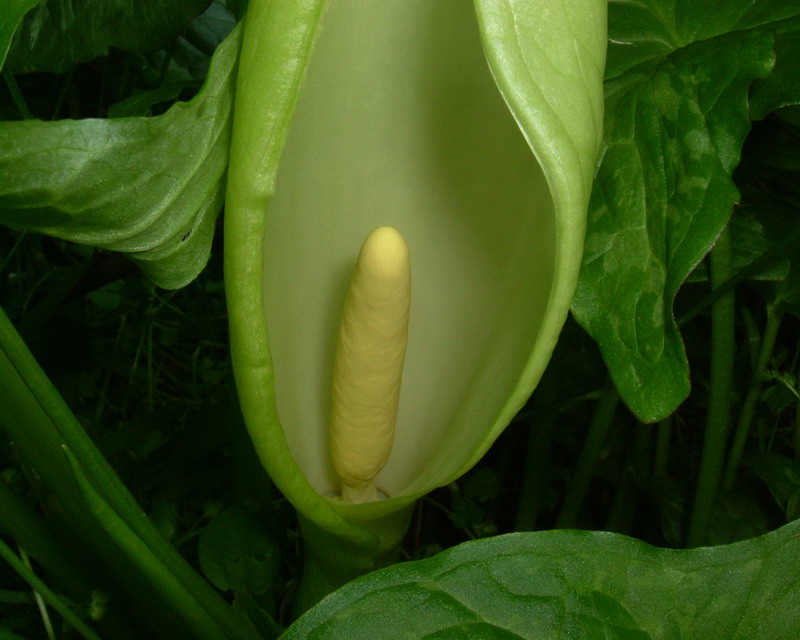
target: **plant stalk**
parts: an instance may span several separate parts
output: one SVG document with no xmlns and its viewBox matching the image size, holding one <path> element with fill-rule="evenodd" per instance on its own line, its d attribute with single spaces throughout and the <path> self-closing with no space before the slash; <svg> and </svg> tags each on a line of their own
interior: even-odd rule
<svg viewBox="0 0 800 640">
<path fill-rule="evenodd" d="M 734 363 L 734 292 L 729 290 L 714 302 L 711 309 L 711 370 L 707 420 L 699 473 L 686 542 L 687 547 L 701 546 L 706 542 L 717 492 L 720 485 L 723 469 L 729 419 Z M 728 279 L 732 271 L 732 243 L 729 228 L 725 228 L 710 255 L 711 283 L 714 289 Z"/>
<path fill-rule="evenodd" d="M 772 355 L 783 316 L 783 312 L 777 309 L 775 304 L 768 304 L 767 309 L 767 316 L 765 329 L 760 345 L 757 359 L 741 410 L 730 452 L 723 482 L 723 489 L 728 492 L 733 489 L 745 446 L 761 395 L 762 387 L 768 365 Z"/>
<path fill-rule="evenodd" d="M 2 74 L 7 87 L 17 108 L 24 119 L 27 120 L 33 119 L 33 116 L 15 79 L 8 69 L 3 69 Z"/>
<path fill-rule="evenodd" d="M 0 555 L 31 587 L 48 604 L 60 614 L 85 640 L 100 640 L 99 636 L 76 616 L 60 597 L 51 591 L 1 539 L 0 541 Z"/>
<path fill-rule="evenodd" d="M 38 478 L 71 522 L 80 524 L 87 543 L 93 546 L 99 560 L 107 564 L 133 567 L 136 562 L 109 538 L 78 485 L 63 449 L 67 446 L 84 471 L 88 482 L 108 506 L 108 511 L 128 527 L 131 539 L 151 551 L 158 561 L 161 569 L 149 575 L 160 581 L 159 587 L 171 586 L 186 608 L 178 612 L 182 620 L 201 620 L 206 637 L 225 632 L 229 637 L 253 639 L 256 633 L 239 613 L 233 610 L 165 539 L 152 524 L 128 490 L 86 433 L 33 357 L 0 307 L 0 425 L 4 428 L 24 459 L 35 469 Z M 145 574 L 131 571 L 131 575 L 142 576 L 142 584 L 148 584 L 149 592 L 142 596 L 142 607 L 156 588 Z M 131 582 L 125 589 L 135 590 L 136 586 Z"/>
<path fill-rule="evenodd" d="M 551 406 L 550 410 L 542 414 L 529 429 L 525 465 L 514 527 L 514 531 L 534 531 L 542 504 L 548 464 L 552 432 L 558 411 L 553 406 L 557 403 L 558 387 L 558 358 L 552 360 L 538 387 L 533 403 L 535 408 Z"/>
<path fill-rule="evenodd" d="M 618 392 L 609 377 L 594 413 L 591 423 L 563 504 L 557 520 L 556 528 L 574 528 L 603 446 L 613 423 L 619 398 Z"/>
<path fill-rule="evenodd" d="M 639 486 L 647 478 L 649 471 L 647 463 L 650 444 L 650 437 L 652 428 L 650 424 L 635 424 L 634 429 L 633 440 L 629 445 L 620 470 L 620 476 L 604 529 L 608 531 L 629 535 L 634 523 L 639 499 Z"/>
<path fill-rule="evenodd" d="M 668 462 L 673 420 L 672 416 L 668 416 L 658 424 L 655 458 L 653 468 L 653 477 L 656 478 L 662 477 L 667 475 Z"/>
<path fill-rule="evenodd" d="M 800 461 L 800 401 L 798 401 L 795 406 L 796 406 L 795 414 L 794 435 L 794 456 L 795 460 Z"/>
</svg>

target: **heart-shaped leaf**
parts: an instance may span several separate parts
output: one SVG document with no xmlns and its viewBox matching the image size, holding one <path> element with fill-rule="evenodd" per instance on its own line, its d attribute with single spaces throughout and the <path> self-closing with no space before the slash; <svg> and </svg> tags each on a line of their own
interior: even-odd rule
<svg viewBox="0 0 800 640">
<path fill-rule="evenodd" d="M 642 421 L 656 421 L 670 414 L 689 395 L 689 371 L 681 336 L 671 308 L 678 289 L 711 248 L 727 222 L 738 194 L 731 177 L 753 117 L 762 117 L 766 105 L 782 104 L 787 99 L 786 78 L 758 84 L 760 106 L 754 115 L 747 96 L 755 82 L 768 77 L 776 63 L 776 42 L 789 43 L 798 33 L 798 3 L 708 0 L 668 4 L 647 0 L 634 3 L 613 0 L 609 5 L 609 54 L 606 75 L 606 120 L 601 164 L 592 196 L 583 265 L 573 308 L 576 318 L 598 343 L 621 396 Z"/>
</svg>

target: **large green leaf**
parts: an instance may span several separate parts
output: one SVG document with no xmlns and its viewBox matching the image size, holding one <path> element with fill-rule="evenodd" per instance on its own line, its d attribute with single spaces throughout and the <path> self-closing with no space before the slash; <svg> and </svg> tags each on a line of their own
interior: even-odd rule
<svg viewBox="0 0 800 640">
<path fill-rule="evenodd" d="M 3 10 L 0 14 L 0 68 L 2 68 L 14 34 L 23 18 L 28 11 L 37 4 L 38 0 L 7 0 L 3 5 Z"/>
<path fill-rule="evenodd" d="M 674 51 L 695 42 L 714 38 L 724 34 L 766 27 L 772 30 L 783 30 L 783 21 L 796 17 L 800 8 L 795 0 L 725 0 L 721 2 L 710 0 L 675 0 L 668 2 L 661 0 L 645 0 L 641 2 L 630 2 L 626 0 L 610 0 L 609 5 L 609 46 L 606 73 L 607 78 L 614 78 L 644 62 L 656 60 L 667 57 Z"/>
<path fill-rule="evenodd" d="M 104 54 L 110 46 L 126 50 L 142 52 L 169 47 L 191 18 L 203 11 L 210 0 L 44 0 L 26 15 L 15 37 L 8 55 L 8 67 L 15 72 L 41 71 L 66 72 L 76 64 Z"/>
<path fill-rule="evenodd" d="M 666 3 L 647 0 L 638 3 L 610 2 L 610 45 L 607 69 L 604 150 L 592 198 L 583 264 L 573 310 L 578 321 L 597 341 L 622 398 L 643 421 L 656 421 L 671 413 L 689 393 L 689 373 L 683 343 L 671 309 L 676 291 L 709 250 L 728 220 L 738 194 L 730 176 L 736 166 L 752 117 L 747 96 L 754 81 L 768 77 L 774 66 L 776 36 L 783 43 L 799 32 L 800 3 L 714 1 Z M 791 85 L 783 79 L 760 84 L 761 104 L 786 104 Z"/>
<path fill-rule="evenodd" d="M 191 102 L 178 103 L 162 116 L 146 118 L 67 120 L 51 122 L 27 121 L 0 123 L 0 223 L 18 229 L 33 231 L 128 254 L 156 284 L 166 288 L 178 288 L 189 282 L 206 266 L 216 219 L 223 203 L 233 96 L 233 70 L 236 63 L 240 33 L 238 28 L 222 43 L 214 55 L 205 86 Z"/>
<path fill-rule="evenodd" d="M 800 636 L 800 520 L 760 538 L 726 546 L 685 550 L 659 549 L 620 535 L 600 532 L 560 531 L 515 534 L 466 543 L 430 559 L 398 565 L 357 580 L 328 597 L 290 627 L 280 640 L 359 640 L 363 638 L 548 640 L 554 638 L 582 640 L 709 640 L 797 640 Z"/>
</svg>

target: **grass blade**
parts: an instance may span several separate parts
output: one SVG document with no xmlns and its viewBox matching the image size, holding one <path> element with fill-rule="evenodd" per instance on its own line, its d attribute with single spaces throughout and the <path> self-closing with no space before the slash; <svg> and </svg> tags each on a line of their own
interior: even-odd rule
<svg viewBox="0 0 800 640">
<path fill-rule="evenodd" d="M 225 632 L 208 615 L 174 575 L 166 570 L 162 562 L 113 509 L 96 489 L 69 448 L 65 445 L 63 449 L 83 497 L 93 515 L 123 553 L 133 560 L 149 580 L 153 587 L 189 625 L 194 630 L 196 637 L 212 640 L 225 636 Z"/>
<path fill-rule="evenodd" d="M 77 631 L 87 640 L 100 640 L 99 636 L 74 614 L 58 595 L 53 592 L 33 573 L 5 542 L 0 539 L 0 556 L 41 596 L 44 601 L 52 607 Z"/>
<path fill-rule="evenodd" d="M 193 616 L 205 615 L 208 629 L 218 628 L 224 630 L 215 636 L 255 640 L 259 637 L 250 624 L 215 592 L 160 534 L 81 426 L 71 411 L 33 357 L 0 307 L 0 422 L 26 460 L 36 471 L 37 475 L 67 513 L 89 531 L 96 519 L 91 506 L 86 504 L 86 488 L 81 486 L 63 451 L 64 447 L 68 448 L 95 495 L 116 519 L 115 526 L 124 526 L 160 564 L 160 574 L 171 575 L 172 584 L 180 587 L 195 604 Z M 124 565 L 132 561 L 139 571 L 152 577 L 157 573 L 137 562 L 137 557 L 124 554 L 120 561 Z M 109 534 L 108 523 L 99 522 L 101 536 Z"/>
</svg>

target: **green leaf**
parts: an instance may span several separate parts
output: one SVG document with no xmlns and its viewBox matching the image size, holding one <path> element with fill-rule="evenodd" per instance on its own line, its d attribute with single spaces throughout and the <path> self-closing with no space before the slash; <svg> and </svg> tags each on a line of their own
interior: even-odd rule
<svg viewBox="0 0 800 640">
<path fill-rule="evenodd" d="M 751 96 L 751 105 L 755 119 L 762 119 L 771 112 L 778 109 L 800 103 L 800 76 L 797 72 L 797 61 L 800 56 L 800 19 L 796 18 L 774 24 L 776 63 L 774 70 L 766 80 L 756 82 Z M 784 13 L 797 12 L 796 3 L 792 2 L 782 9 Z"/>
<path fill-rule="evenodd" d="M 150 587 L 187 625 L 199 639 L 214 639 L 224 632 L 223 628 L 201 605 L 190 590 L 185 587 L 180 576 L 175 574 L 162 556 L 126 522 L 125 517 L 121 516 L 96 488 L 75 456 L 65 444 L 63 448 L 84 500 L 92 514 L 124 556 L 136 566 L 146 578 Z"/>
<path fill-rule="evenodd" d="M 169 47 L 190 19 L 204 10 L 210 0 L 43 0 L 40 4 L 26 15 L 9 51 L 8 66 L 13 72 L 47 71 L 59 73 L 70 70 L 74 65 L 105 53 L 109 47 L 138 52 L 152 51 Z"/>
<path fill-rule="evenodd" d="M 767 239 L 770 243 L 773 250 L 780 250 L 781 254 L 788 262 L 789 268 L 783 278 L 766 286 L 767 296 L 780 310 L 800 316 L 800 232 L 797 224 L 800 214 L 790 195 L 779 197 L 771 194 L 762 189 L 748 189 L 743 192 L 745 207 L 750 210 L 764 227 Z M 796 180 L 793 173 L 788 172 L 789 180 Z"/>
<path fill-rule="evenodd" d="M 796 3 L 783 0 L 726 0 L 719 2 L 704 0 L 697 2 L 682 0 L 668 3 L 661 0 L 647 0 L 635 3 L 624 0 L 610 0 L 609 5 L 609 45 L 606 72 L 606 78 L 615 78 L 642 63 L 667 57 L 673 51 L 694 42 L 714 38 L 723 34 L 765 27 L 774 30 L 783 28 L 783 21 L 798 17 L 800 10 Z"/>
<path fill-rule="evenodd" d="M 733 271 L 738 272 L 752 266 L 757 259 L 764 258 L 773 245 L 767 237 L 763 226 L 751 212 L 745 208 L 739 207 L 735 211 L 731 221 L 731 230 L 733 239 L 734 257 Z M 783 252 L 766 262 L 765 267 L 753 271 L 749 278 L 753 280 L 772 281 L 777 281 L 785 279 L 789 273 L 790 263 Z"/>
<path fill-rule="evenodd" d="M 770 453 L 765 453 L 748 459 L 747 463 L 767 485 L 773 497 L 780 507 L 785 512 L 787 520 L 791 520 L 800 516 L 800 505 L 798 501 L 800 494 L 800 461 L 776 454 Z"/>
<path fill-rule="evenodd" d="M 51 122 L 32 121 L 0 123 L 0 223 L 18 229 L 32 231 L 128 254 L 154 283 L 165 288 L 180 288 L 196 277 L 208 260 L 216 219 L 223 202 L 230 135 L 230 123 L 233 93 L 233 73 L 238 51 L 240 32 L 238 28 L 222 43 L 214 55 L 205 86 L 192 101 L 176 104 L 160 117 L 146 118 L 67 120 Z"/>
<path fill-rule="evenodd" d="M 92 589 L 101 588 L 96 576 L 92 576 L 85 565 L 69 551 L 63 543 L 63 537 L 48 528 L 42 516 L 10 487 L 4 481 L 0 481 L 0 530 L 28 553 L 55 580 L 60 589 L 68 589 L 74 601 L 88 600 Z"/>
<path fill-rule="evenodd" d="M 217 588 L 224 591 L 230 590 L 258 595 L 266 592 L 273 586 L 278 574 L 280 559 L 280 549 L 276 540 L 271 537 L 244 506 L 237 505 L 222 513 L 201 533 L 198 545 L 199 562 L 204 573 Z"/>
<path fill-rule="evenodd" d="M 770 505 L 763 500 L 763 496 L 754 496 L 743 493 L 720 493 L 715 499 L 711 513 L 707 545 L 722 545 L 758 537 L 767 533 L 784 522 L 770 517 L 771 513 Z"/>
<path fill-rule="evenodd" d="M 759 538 L 727 546 L 685 550 L 659 549 L 621 535 L 599 532 L 560 531 L 514 534 L 464 544 L 426 560 L 401 564 L 359 579 L 331 595 L 291 626 L 280 640 L 356 640 L 379 637 L 413 639 L 447 638 L 451 640 L 489 638 L 540 640 L 544 638 L 643 640 L 706 640 L 711 637 L 732 640 L 797 640 L 800 621 L 800 546 L 797 541 L 800 521 Z"/>
<path fill-rule="evenodd" d="M 578 321 L 598 343 L 621 397 L 642 421 L 656 421 L 670 414 L 687 397 L 690 387 L 688 365 L 672 307 L 678 289 L 709 250 L 727 222 L 738 194 L 730 176 L 737 163 L 752 118 L 747 95 L 755 80 L 768 77 L 775 63 L 775 22 L 800 14 L 798 4 L 710 1 L 669 4 L 648 0 L 636 3 L 610 2 L 609 60 L 607 68 L 604 148 L 592 198 L 583 264 L 573 310 Z M 772 14 L 760 5 L 774 7 Z"/>
<path fill-rule="evenodd" d="M 0 14 L 0 69 L 3 68 L 7 53 L 11 44 L 13 36 L 26 13 L 40 1 L 38 0 L 6 0 L 3 5 L 3 10 Z"/>
<path fill-rule="evenodd" d="M 37 483 L 63 513 L 67 522 L 74 523 L 92 549 L 91 562 L 110 568 L 139 606 L 161 607 L 159 614 L 167 610 L 166 603 L 181 604 L 180 612 L 189 616 L 200 629 L 220 629 L 232 638 L 253 639 L 255 631 L 220 598 L 217 594 L 162 537 L 83 429 L 36 362 L 0 308 L 0 424 L 14 444 L 20 455 L 34 472 Z M 167 620 L 156 620 L 159 626 L 186 629 L 183 617 L 175 616 Z M 156 598 L 156 589 L 173 587 L 170 598 Z"/>
<path fill-rule="evenodd" d="M 263 640 L 272 640 L 279 637 L 283 629 L 247 592 L 238 592 L 234 601 L 234 608 L 244 613 L 256 628 L 261 635 Z"/>
<path fill-rule="evenodd" d="M 0 625 L 0 640 L 27 640 L 21 637 L 4 626 Z"/>
<path fill-rule="evenodd" d="M 153 106 L 163 102 L 170 102 L 176 99 L 183 90 L 192 85 L 190 81 L 170 82 L 154 89 L 137 92 L 128 98 L 111 106 L 108 111 L 108 118 L 137 117 L 148 116 L 150 111 Z"/>
</svg>

